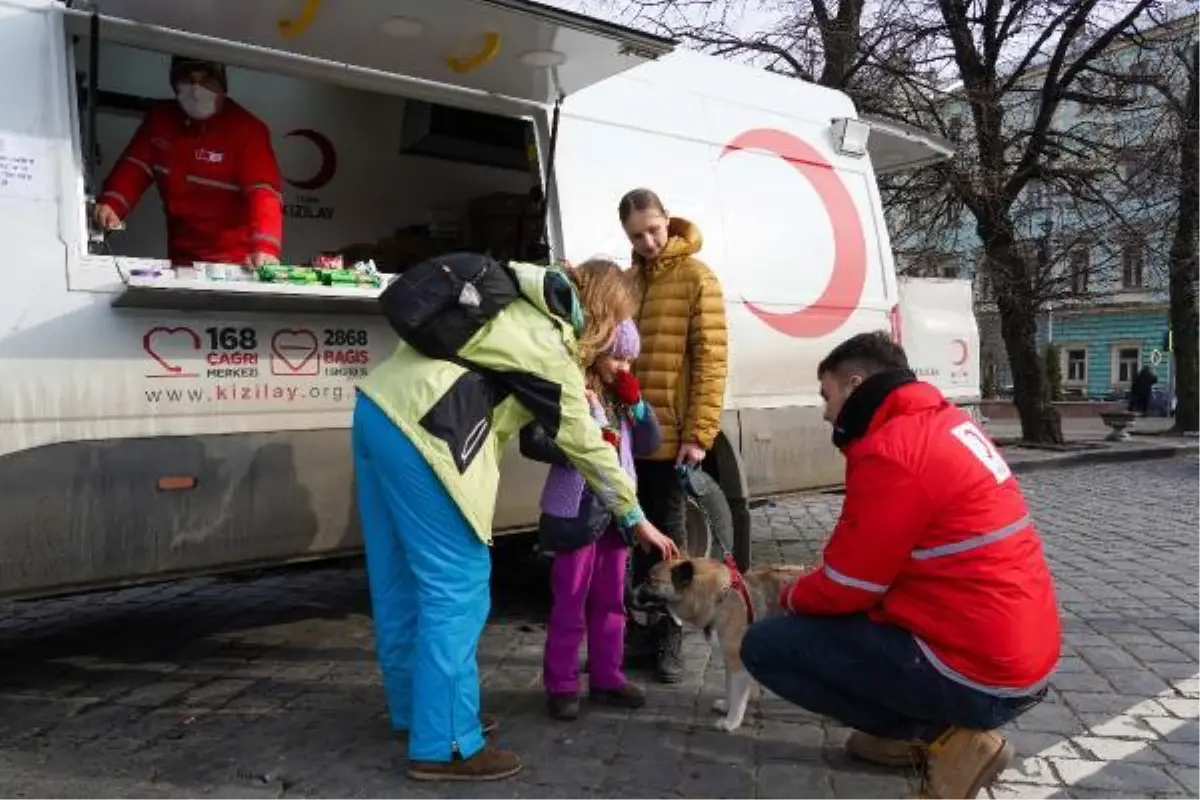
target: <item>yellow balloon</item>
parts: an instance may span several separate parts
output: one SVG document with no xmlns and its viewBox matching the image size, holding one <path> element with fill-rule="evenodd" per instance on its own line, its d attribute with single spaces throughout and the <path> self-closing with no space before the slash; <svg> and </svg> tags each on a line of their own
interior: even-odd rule
<svg viewBox="0 0 1200 800">
<path fill-rule="evenodd" d="M 281 19 L 277 22 L 280 34 L 286 38 L 291 38 L 303 34 L 312 23 L 321 6 L 322 0 L 307 0 L 296 19 Z"/>
<path fill-rule="evenodd" d="M 501 34 L 495 31 L 489 31 L 484 38 L 484 43 L 481 49 L 473 55 L 465 58 L 450 57 L 446 59 L 447 65 L 455 72 L 461 74 L 468 73 L 491 61 L 500 52 L 502 41 Z"/>
</svg>

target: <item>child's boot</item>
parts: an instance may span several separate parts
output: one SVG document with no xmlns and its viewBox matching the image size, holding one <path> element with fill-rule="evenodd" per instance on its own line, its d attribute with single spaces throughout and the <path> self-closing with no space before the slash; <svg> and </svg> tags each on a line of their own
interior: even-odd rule
<svg viewBox="0 0 1200 800">
<path fill-rule="evenodd" d="M 646 702 L 646 694 L 642 688 L 632 683 L 627 683 L 618 689 L 591 689 L 589 694 L 592 702 L 622 708 L 635 709 L 643 707 Z"/>
<path fill-rule="evenodd" d="M 580 710 L 580 701 L 577 694 L 547 694 L 547 701 L 548 712 L 552 718 L 564 721 L 571 721 L 578 718 Z"/>
</svg>

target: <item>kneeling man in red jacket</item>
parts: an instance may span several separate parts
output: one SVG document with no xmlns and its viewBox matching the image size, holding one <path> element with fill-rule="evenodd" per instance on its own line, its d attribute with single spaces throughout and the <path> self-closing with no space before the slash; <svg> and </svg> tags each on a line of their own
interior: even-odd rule
<svg viewBox="0 0 1200 800">
<path fill-rule="evenodd" d="M 1010 763 L 1013 748 L 995 730 L 1042 700 L 1060 654 L 1060 624 L 1053 588 L 1042 546 L 1017 481 L 1002 456 L 970 417 L 910 371 L 904 351 L 881 332 L 855 336 L 835 348 L 817 367 L 826 418 L 833 426 L 833 441 L 846 458 L 844 507 L 818 567 L 785 589 L 780 601 L 791 614 L 758 622 L 747 633 L 740 652 L 743 663 L 758 681 L 783 698 L 856 729 L 845 744 L 851 755 L 893 766 L 925 765 L 925 797 L 972 798 Z"/>
</svg>

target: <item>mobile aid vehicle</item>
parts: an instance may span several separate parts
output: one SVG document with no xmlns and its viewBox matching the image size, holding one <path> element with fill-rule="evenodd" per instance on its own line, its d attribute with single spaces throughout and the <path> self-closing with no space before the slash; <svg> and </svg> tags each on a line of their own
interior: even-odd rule
<svg viewBox="0 0 1200 800">
<path fill-rule="evenodd" d="M 354 381 L 395 346 L 371 285 L 313 283 L 309 272 L 274 283 L 229 279 L 237 269 L 165 263 L 164 217 L 157 197 L 144 197 L 120 233 L 105 239 L 90 229 L 92 200 L 152 100 L 169 98 L 168 63 L 174 53 L 228 64 L 230 95 L 269 126 L 284 179 L 284 264 L 304 264 L 328 250 L 381 268 L 451 249 L 476 246 L 520 258 L 584 259 L 602 253 L 629 262 L 616 213 L 617 198 L 634 186 L 649 185 L 704 232 L 702 258 L 718 272 L 726 292 L 732 356 L 724 429 L 706 465 L 723 492 L 711 493 L 742 561 L 749 559 L 749 499 L 840 482 L 842 471 L 821 416 L 814 365 L 835 343 L 853 333 L 898 324 L 900 296 L 874 175 L 945 156 L 945 145 L 913 132 L 863 122 L 843 94 L 677 48 L 669 41 L 522 0 L 258 0 L 104 0 L 89 6 L 58 0 L 0 0 L 0 223 L 6 267 L 0 302 L 0 595 L 28 596 L 339 555 L 359 549 L 348 431 Z M 533 525 L 543 468 L 521 459 L 515 444 L 506 459 L 497 523 L 500 534 Z M 708 516 L 696 508 L 697 553 L 709 546 Z"/>
</svg>

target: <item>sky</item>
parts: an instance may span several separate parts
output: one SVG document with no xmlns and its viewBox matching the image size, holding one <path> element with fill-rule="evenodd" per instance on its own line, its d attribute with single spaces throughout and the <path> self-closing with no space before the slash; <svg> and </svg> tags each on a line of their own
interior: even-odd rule
<svg viewBox="0 0 1200 800">
<path fill-rule="evenodd" d="M 790 4 L 784 0 L 730 0 L 725 4 L 739 8 L 738 18 L 730 21 L 730 28 L 741 34 L 770 30 L 784 15 L 777 9 Z M 630 23 L 629 9 L 637 4 L 629 0 L 538 0 L 543 4 L 557 7 L 620 23 Z M 1168 17 L 1173 18 L 1196 12 L 1200 4 L 1195 0 L 1164 0 L 1163 5 Z M 1119 0 L 1114 4 L 1100 3 L 1100 19 L 1115 18 L 1124 2 Z M 701 21 L 693 14 L 692 23 Z M 695 8 L 705 4 L 697 2 Z M 722 2 L 713 2 L 714 7 Z"/>
<path fill-rule="evenodd" d="M 688 20 L 693 26 L 703 22 L 703 7 L 729 6 L 737 9 L 739 16 L 726 20 L 727 29 L 742 36 L 773 30 L 784 15 L 779 9 L 795 5 L 787 0 L 717 0 L 711 2 L 680 0 L 679 5 L 692 9 Z M 624 24 L 653 33 L 663 33 L 646 20 L 636 20 L 632 14 L 637 4 L 636 0 L 539 0 L 541 3 Z M 1035 27 L 1013 37 L 1004 48 L 1006 55 L 1002 57 L 1001 71 L 1007 62 L 1015 63 L 1021 60 L 1035 40 L 1039 30 Z M 1132 0 L 1111 0 L 1099 3 L 1093 19 L 1099 25 L 1115 21 L 1132 5 Z M 1165 12 L 1166 18 L 1176 18 L 1196 12 L 1200 4 L 1197 0 L 1163 0 L 1160 13 Z M 944 89 L 951 88 L 958 83 L 957 70 L 951 69 L 948 58 L 939 70 L 942 75 Z M 1057 37 L 1053 36 L 1040 45 L 1041 56 L 1037 61 L 1047 60 L 1057 45 Z M 754 56 L 741 56 L 756 64 Z M 681 46 L 690 46 L 686 41 Z"/>
<path fill-rule="evenodd" d="M 625 0 L 538 0 L 544 4 L 619 23 L 629 23 L 630 19 L 627 13 L 621 12 L 633 4 Z M 770 8 L 774 3 L 749 1 L 736 4 L 741 7 L 741 13 L 732 28 L 741 33 L 749 33 L 769 29 L 783 15 Z"/>
</svg>

